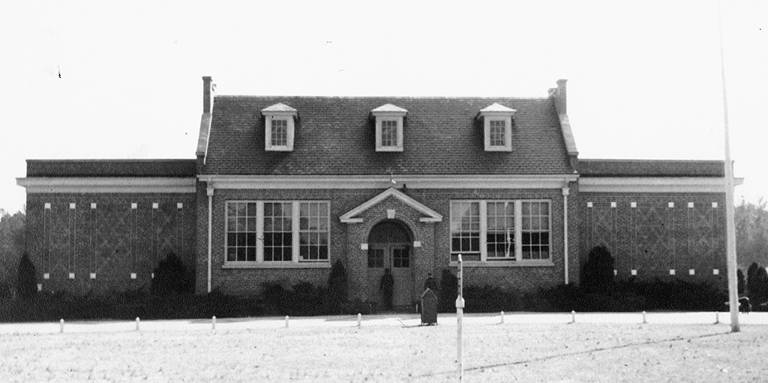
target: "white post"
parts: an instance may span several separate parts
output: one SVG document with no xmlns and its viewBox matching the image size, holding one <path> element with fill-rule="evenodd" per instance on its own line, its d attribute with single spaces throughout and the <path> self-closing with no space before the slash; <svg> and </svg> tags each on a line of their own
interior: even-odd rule
<svg viewBox="0 0 768 383">
<path fill-rule="evenodd" d="M 361 328 L 361 321 L 362 317 L 361 313 L 358 313 L 357 316 L 357 327 L 360 328 Z"/>
<path fill-rule="evenodd" d="M 504 324 L 504 311 L 501 311 L 500 314 L 500 323 L 503 324 Z"/>
<path fill-rule="evenodd" d="M 289 326 L 289 317 L 287 314 L 285 317 L 285 328 L 288 328 Z"/>
<path fill-rule="evenodd" d="M 140 331 L 140 318 L 138 317 L 136 317 L 135 322 L 135 331 Z"/>
<path fill-rule="evenodd" d="M 569 283 L 569 265 L 568 242 L 568 200 L 569 190 L 567 182 L 566 180 L 566 186 L 562 188 L 563 202 L 563 232 L 564 238 L 563 242 L 564 250 L 564 282 L 567 286 Z"/>
<path fill-rule="evenodd" d="M 646 315 L 646 311 L 642 311 L 642 322 L 643 324 L 647 324 Z"/>
<path fill-rule="evenodd" d="M 463 266 L 462 255 L 458 254 L 458 273 L 457 277 L 458 281 L 458 296 L 455 303 L 457 314 L 457 353 L 458 373 L 459 381 L 463 381 L 463 374 L 464 370 L 463 366 L 462 339 L 463 315 L 463 310 L 465 303 L 462 295 L 463 285 Z"/>
<path fill-rule="evenodd" d="M 215 331 L 216 327 L 216 316 L 212 316 L 212 322 L 211 320 L 212 326 L 212 330 Z"/>
<path fill-rule="evenodd" d="M 571 323 L 575 323 L 575 311 L 572 310 L 571 313 Z"/>
<path fill-rule="evenodd" d="M 734 199 L 733 170 L 730 152 L 729 127 L 724 54 L 722 24 L 722 19 L 720 2 L 718 0 L 718 21 L 720 48 L 722 91 L 723 111 L 725 158 L 724 164 L 725 186 L 726 222 L 727 272 L 731 326 L 731 332 L 739 332 L 739 321 L 738 300 L 737 279 L 736 240 L 734 218 Z"/>
<path fill-rule="evenodd" d="M 212 290 L 212 283 L 211 279 L 212 273 L 212 200 L 214 193 L 213 183 L 209 180 L 207 185 L 208 207 L 208 238 L 207 271 L 207 291 L 209 294 Z"/>
<path fill-rule="evenodd" d="M 64 319 L 62 319 L 64 318 L 60 319 L 60 333 L 63 333 L 64 331 Z"/>
<path fill-rule="evenodd" d="M 718 324 L 720 323 L 719 318 L 719 312 L 716 311 L 715 314 L 715 320 L 714 324 Z"/>
</svg>

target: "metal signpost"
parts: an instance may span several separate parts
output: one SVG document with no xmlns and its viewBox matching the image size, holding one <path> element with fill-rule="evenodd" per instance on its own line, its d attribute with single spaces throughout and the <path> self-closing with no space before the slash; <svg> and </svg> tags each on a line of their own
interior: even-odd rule
<svg viewBox="0 0 768 383">
<path fill-rule="evenodd" d="M 462 349 L 462 329 L 464 300 L 462 295 L 463 281 L 463 266 L 462 255 L 458 254 L 458 271 L 457 275 L 458 285 L 458 296 L 455 303 L 457 314 L 457 352 L 458 374 L 459 382 L 463 381 L 463 373 L 464 371 Z"/>
</svg>

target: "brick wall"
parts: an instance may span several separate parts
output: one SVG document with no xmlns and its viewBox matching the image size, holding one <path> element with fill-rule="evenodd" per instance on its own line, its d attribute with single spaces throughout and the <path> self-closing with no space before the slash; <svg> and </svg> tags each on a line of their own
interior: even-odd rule
<svg viewBox="0 0 768 383">
<path fill-rule="evenodd" d="M 192 268 L 195 250 L 195 194 L 27 194 L 27 249 L 36 268 L 38 281 L 45 291 L 66 291 L 77 294 L 101 293 L 148 288 L 151 283 L 151 275 L 158 262 L 171 251 L 178 255 Z M 90 273 L 96 273 L 96 279 L 90 279 Z M 153 210 L 152 203 L 158 203 L 158 208 Z M 131 279 L 131 273 L 136 273 L 136 279 Z M 177 203 L 183 203 L 182 209 L 178 208 Z M 131 203 L 136 203 L 136 209 L 132 209 Z M 45 208 L 46 203 L 50 203 L 50 209 Z M 96 203 L 96 209 L 91 208 L 92 203 Z M 43 279 L 46 272 L 50 279 Z M 70 273 L 74 273 L 74 279 L 70 279 Z"/>
<path fill-rule="evenodd" d="M 582 265 L 586 260 L 587 254 L 594 246 L 605 245 L 614 257 L 619 279 L 630 279 L 632 269 L 637 270 L 637 279 L 676 278 L 693 281 L 710 281 L 724 285 L 726 276 L 724 195 L 720 193 L 698 193 L 694 194 L 678 193 L 580 193 L 578 208 L 581 243 L 580 250 Z M 713 275 L 713 269 L 719 269 L 719 275 Z M 670 269 L 675 269 L 675 276 L 670 275 Z M 695 275 L 688 274 L 690 269 L 694 269 Z M 588 202 L 592 202 L 592 207 L 587 207 Z M 636 202 L 636 207 L 632 208 L 632 202 Z M 693 202 L 693 207 L 689 207 L 689 202 Z M 675 207 L 668 206 L 671 201 Z M 713 201 L 718 207 L 712 206 Z"/>
<path fill-rule="evenodd" d="M 216 189 L 213 201 L 212 287 L 228 293 L 243 294 L 257 293 L 265 282 L 282 281 L 291 285 L 302 280 L 325 286 L 330 269 L 224 269 L 224 236 L 225 204 L 227 200 L 330 200 L 331 227 L 331 262 L 340 259 L 344 262 L 349 276 L 352 296 L 364 298 L 363 273 L 367 273 L 364 262 L 367 252 L 360 249 L 360 243 L 374 224 L 385 217 L 387 207 L 407 212 L 403 218 L 415 236 L 414 240 L 423 242 L 422 248 L 414 249 L 416 258 L 414 263 L 419 269 L 414 281 L 417 290 L 423 285 L 423 279 L 430 268 L 438 278 L 442 268 L 449 267 L 450 251 L 450 199 L 547 199 L 551 201 L 551 257 L 554 265 L 534 267 L 465 268 L 465 282 L 469 285 L 495 284 L 505 288 L 529 290 L 561 284 L 564 279 L 563 246 L 563 197 L 560 189 L 537 190 L 443 189 L 408 189 L 406 194 L 443 215 L 443 222 L 431 224 L 420 223 L 417 216 L 404 205 L 386 200 L 363 214 L 364 222 L 360 224 L 346 224 L 339 221 L 340 216 L 383 191 L 379 189 L 349 190 L 240 190 Z M 204 183 L 198 185 L 198 201 L 197 292 L 203 294 L 206 290 L 207 254 L 207 198 Z M 569 198 L 569 260 L 571 281 L 578 282 L 578 238 L 576 197 L 572 187 L 572 194 Z"/>
</svg>

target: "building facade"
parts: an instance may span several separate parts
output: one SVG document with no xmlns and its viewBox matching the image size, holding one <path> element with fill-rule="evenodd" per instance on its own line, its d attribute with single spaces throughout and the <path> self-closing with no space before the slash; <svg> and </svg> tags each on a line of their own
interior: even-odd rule
<svg viewBox="0 0 768 383">
<path fill-rule="evenodd" d="M 214 96 L 211 77 L 203 77 L 203 108 L 196 159 L 180 160 L 27 161 L 27 176 L 17 181 L 27 189 L 28 251 L 36 266 L 41 289 L 96 293 L 149 287 L 157 262 L 171 252 L 181 256 L 194 272 L 197 293 L 219 290 L 231 294 L 257 294 L 265 282 L 326 284 L 332 263 L 339 260 L 346 266 L 351 298 L 380 301 L 380 280 L 385 271 L 394 275 L 394 305 L 408 305 L 415 301 L 429 273 L 438 276 L 443 268 L 454 268 L 460 253 L 465 265 L 465 283 L 526 291 L 579 282 L 580 268 L 592 247 L 605 244 L 615 258 L 617 278 L 677 278 L 725 284 L 725 235 L 723 162 L 711 161 L 580 160 L 567 116 L 566 80 L 561 80 L 544 98 L 463 98 Z"/>
</svg>

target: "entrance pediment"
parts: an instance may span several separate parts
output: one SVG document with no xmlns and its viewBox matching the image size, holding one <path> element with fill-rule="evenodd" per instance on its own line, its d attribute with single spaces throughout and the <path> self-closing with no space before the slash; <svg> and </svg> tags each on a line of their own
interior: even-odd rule
<svg viewBox="0 0 768 383">
<path fill-rule="evenodd" d="M 441 222 L 443 217 L 438 213 L 432 209 L 410 197 L 402 192 L 394 188 L 388 189 L 342 215 L 339 220 L 344 223 L 363 223 L 363 218 L 359 216 L 366 211 L 389 198 L 393 198 L 398 200 L 421 214 L 419 221 L 428 223 Z"/>
</svg>

